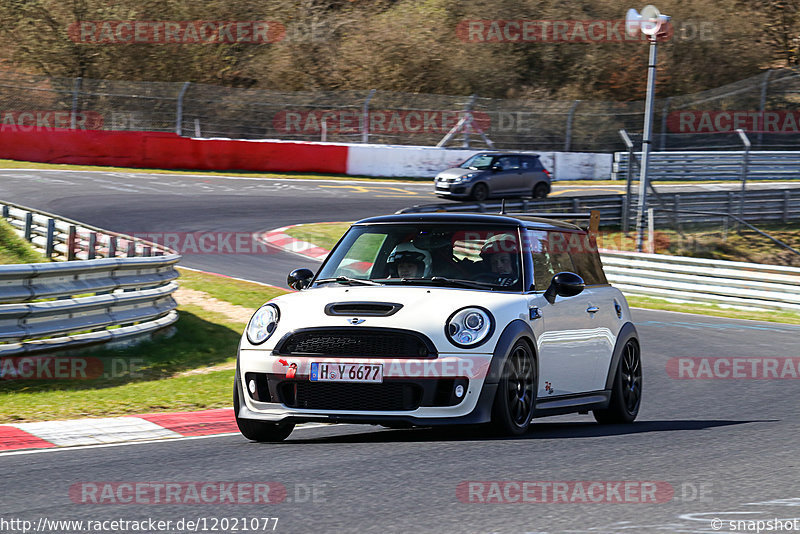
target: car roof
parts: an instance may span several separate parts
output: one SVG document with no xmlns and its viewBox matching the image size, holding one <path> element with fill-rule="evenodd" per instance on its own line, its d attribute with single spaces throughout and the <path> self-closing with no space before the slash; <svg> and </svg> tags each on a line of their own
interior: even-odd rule
<svg viewBox="0 0 800 534">
<path fill-rule="evenodd" d="M 357 221 L 354 225 L 384 224 L 393 223 L 427 223 L 464 224 L 487 224 L 523 228 L 546 229 L 565 229 L 576 231 L 585 232 L 585 230 L 576 225 L 562 220 L 518 214 L 455 213 L 447 213 L 438 212 L 434 213 L 411 213 L 387 215 L 367 218 Z"/>
<path fill-rule="evenodd" d="M 483 151 L 485 152 L 480 152 L 473 155 L 473 156 L 480 155 L 505 156 L 528 156 L 538 158 L 541 156 L 539 154 L 522 152 L 502 151 Z"/>
</svg>

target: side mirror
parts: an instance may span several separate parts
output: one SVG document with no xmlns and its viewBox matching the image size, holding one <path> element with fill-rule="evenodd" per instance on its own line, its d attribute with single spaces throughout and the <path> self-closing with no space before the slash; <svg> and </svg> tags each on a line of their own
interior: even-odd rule
<svg viewBox="0 0 800 534">
<path fill-rule="evenodd" d="M 585 281 L 578 275 L 571 272 L 562 272 L 557 274 L 553 277 L 550 285 L 543 295 L 550 304 L 554 304 L 556 296 L 568 297 L 575 296 L 581 293 L 585 287 Z"/>
<path fill-rule="evenodd" d="M 309 286 L 315 274 L 310 269 L 304 268 L 292 270 L 287 278 L 287 285 L 291 288 L 297 290 L 302 290 Z"/>
</svg>

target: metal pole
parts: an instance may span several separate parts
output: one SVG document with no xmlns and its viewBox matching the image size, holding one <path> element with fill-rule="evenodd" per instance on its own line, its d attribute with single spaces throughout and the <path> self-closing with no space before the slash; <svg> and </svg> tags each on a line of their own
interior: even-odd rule
<svg viewBox="0 0 800 534">
<path fill-rule="evenodd" d="M 575 100 L 572 105 L 568 113 L 566 128 L 565 139 L 564 151 L 569 153 L 571 146 L 572 136 L 573 122 L 575 111 L 581 100 Z"/>
<path fill-rule="evenodd" d="M 760 114 L 758 128 L 759 132 L 757 138 L 758 145 L 760 150 L 763 150 L 763 139 L 764 121 L 764 117 L 769 80 L 772 70 L 769 70 L 765 72 L 762 82 L 760 101 Z"/>
<path fill-rule="evenodd" d="M 626 193 L 623 202 L 622 225 L 622 230 L 624 234 L 628 234 L 629 230 L 630 223 L 629 223 L 633 174 L 634 155 L 633 150 L 634 145 L 625 129 L 620 129 L 619 133 L 628 149 L 628 163 L 626 175 Z"/>
<path fill-rule="evenodd" d="M 82 85 L 82 76 L 75 79 L 73 91 L 70 124 L 70 129 L 77 129 L 77 116 L 78 106 L 79 92 Z"/>
<path fill-rule="evenodd" d="M 375 89 L 371 89 L 363 105 L 362 114 L 362 143 L 368 143 L 369 137 L 369 104 L 376 91 Z"/>
<path fill-rule="evenodd" d="M 644 232 L 646 223 L 647 198 L 649 161 L 649 155 L 652 135 L 653 103 L 654 98 L 657 54 L 657 41 L 655 36 L 649 36 L 650 45 L 647 84 L 644 128 L 642 146 L 642 154 L 637 215 L 637 231 L 636 246 L 638 252 L 642 252 Z"/>
<path fill-rule="evenodd" d="M 183 108 L 184 96 L 191 82 L 185 82 L 182 87 L 179 93 L 177 101 L 176 122 L 176 132 L 178 135 L 182 135 L 182 124 Z"/>
<path fill-rule="evenodd" d="M 463 148 L 470 148 L 470 137 L 472 112 L 477 95 L 473 94 L 470 99 L 464 110 L 464 116 L 467 120 L 463 123 L 466 127 L 462 129 L 463 141 Z"/>
<path fill-rule="evenodd" d="M 743 220 L 744 218 L 743 214 L 745 198 L 746 181 L 747 177 L 749 160 L 749 152 L 751 145 L 748 137 L 742 129 L 736 129 L 737 132 L 744 145 L 744 150 L 742 162 L 741 177 L 742 184 L 740 197 L 739 214 L 739 218 Z"/>
</svg>

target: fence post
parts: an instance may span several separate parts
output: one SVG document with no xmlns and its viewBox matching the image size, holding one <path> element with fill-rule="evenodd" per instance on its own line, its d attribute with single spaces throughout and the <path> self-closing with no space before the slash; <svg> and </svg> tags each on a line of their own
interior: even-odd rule
<svg viewBox="0 0 800 534">
<path fill-rule="evenodd" d="M 45 254 L 48 259 L 52 257 L 54 250 L 55 226 L 55 219 L 49 218 L 47 224 L 46 243 Z"/>
<path fill-rule="evenodd" d="M 581 100 L 575 100 L 572 104 L 568 113 L 567 121 L 566 125 L 565 140 L 564 151 L 569 152 L 571 147 L 572 137 L 573 121 L 575 112 Z"/>
<path fill-rule="evenodd" d="M 77 115 L 79 99 L 79 92 L 82 85 L 82 77 L 77 77 L 75 81 L 73 89 L 72 100 L 70 127 L 73 130 L 77 128 Z"/>
<path fill-rule="evenodd" d="M 31 212 L 26 212 L 25 218 L 24 237 L 26 241 L 31 242 L 32 240 L 32 229 L 33 215 Z"/>
<path fill-rule="evenodd" d="M 184 83 L 179 93 L 177 101 L 176 120 L 176 132 L 178 136 L 182 135 L 182 127 L 183 109 L 184 97 L 187 90 L 191 82 L 184 82 Z"/>
<path fill-rule="evenodd" d="M 763 124 L 769 80 L 772 70 L 770 69 L 765 72 L 762 82 L 760 101 L 760 113 L 758 125 L 758 131 L 757 141 L 759 149 L 763 149 L 763 136 L 764 124 Z"/>
<path fill-rule="evenodd" d="M 462 131 L 463 139 L 463 148 L 470 148 L 470 133 L 472 125 L 470 120 L 465 129 L 464 127 Z M 472 94 L 470 98 L 464 109 L 464 116 L 471 120 L 471 114 L 475 102 L 477 97 L 476 94 Z"/>
<path fill-rule="evenodd" d="M 72 261 L 76 259 L 76 244 L 77 240 L 76 225 L 70 225 L 68 230 L 67 243 L 67 261 Z"/>
<path fill-rule="evenodd" d="M 2 217 L 7 219 L 8 217 L 9 219 L 9 206 L 7 205 L 3 205 L 2 208 Z"/>
<path fill-rule="evenodd" d="M 127 257 L 134 257 L 136 256 L 135 243 L 134 241 L 130 241 L 128 242 L 127 253 Z"/>
<path fill-rule="evenodd" d="M 108 255 L 107 257 L 112 258 L 116 257 L 117 247 L 117 237 L 115 236 L 110 236 L 109 240 Z"/>
<path fill-rule="evenodd" d="M 97 232 L 91 232 L 89 236 L 87 256 L 87 259 L 96 259 Z"/>
<path fill-rule="evenodd" d="M 739 211 L 739 219 L 743 221 L 744 215 L 743 210 L 744 212 L 745 193 L 749 159 L 749 152 L 751 144 L 747 136 L 741 128 L 736 130 L 744 145 L 744 151 L 742 160 L 741 177 L 742 184 Z"/>
<path fill-rule="evenodd" d="M 369 104 L 371 100 L 376 92 L 376 89 L 371 89 L 368 94 L 364 102 L 362 112 L 362 143 L 367 144 L 369 141 Z"/>
<path fill-rule="evenodd" d="M 783 224 L 787 224 L 789 220 L 790 191 L 786 189 L 783 193 L 782 219 Z"/>
</svg>

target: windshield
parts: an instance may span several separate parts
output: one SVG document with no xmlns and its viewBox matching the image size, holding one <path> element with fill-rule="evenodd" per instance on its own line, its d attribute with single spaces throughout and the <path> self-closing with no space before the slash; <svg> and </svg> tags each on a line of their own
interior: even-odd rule
<svg viewBox="0 0 800 534">
<path fill-rule="evenodd" d="M 485 170 L 490 168 L 494 156 L 485 154 L 480 154 L 473 156 L 467 160 L 458 167 L 479 170 Z"/>
<path fill-rule="evenodd" d="M 316 278 L 316 284 L 335 283 L 363 285 L 372 281 L 383 284 L 430 285 L 484 289 L 518 291 L 522 289 L 520 251 L 517 228 L 485 225 L 421 224 L 381 224 L 352 227 L 331 254 Z"/>
</svg>

